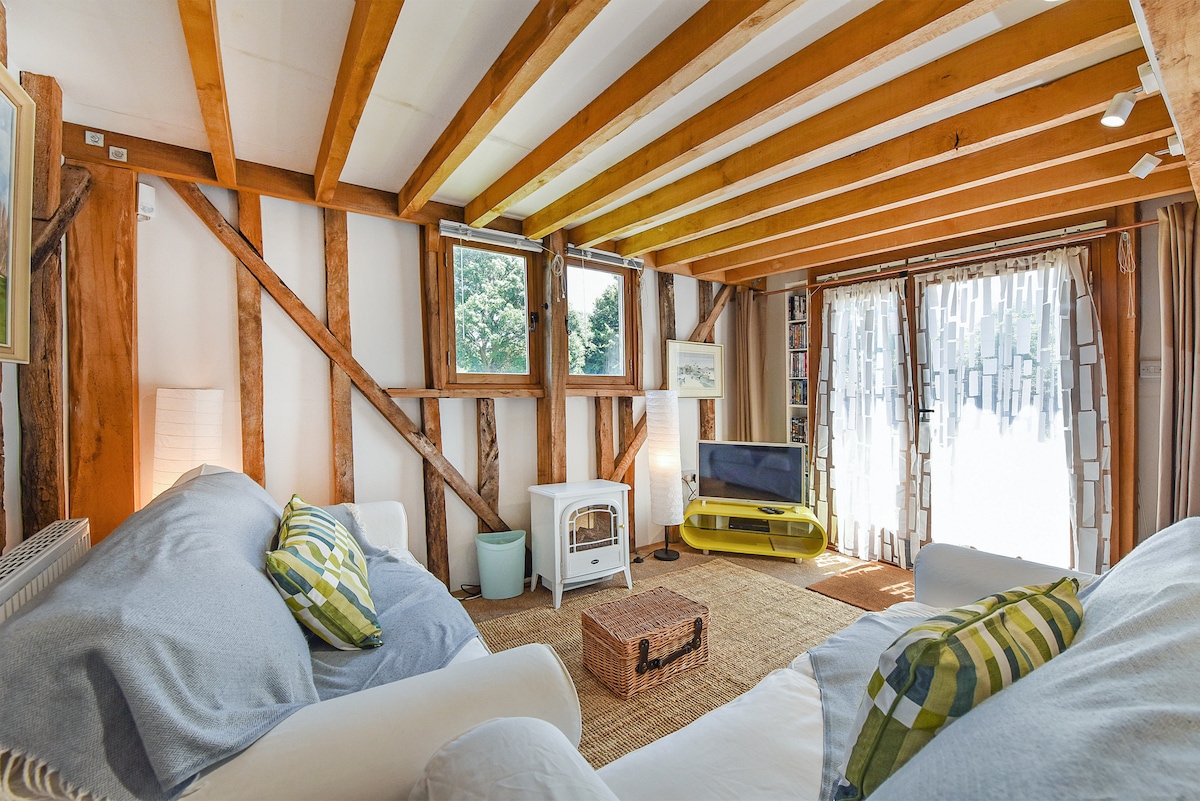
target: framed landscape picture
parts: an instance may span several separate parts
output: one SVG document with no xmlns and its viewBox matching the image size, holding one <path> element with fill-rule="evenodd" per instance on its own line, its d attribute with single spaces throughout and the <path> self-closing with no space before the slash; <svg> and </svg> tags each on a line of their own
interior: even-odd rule
<svg viewBox="0 0 1200 801">
<path fill-rule="evenodd" d="M 30 253 L 35 109 L 34 102 L 5 68 L 0 67 L 0 361 L 29 362 Z"/>
<path fill-rule="evenodd" d="M 667 369 L 668 389 L 677 390 L 679 397 L 715 399 L 724 397 L 723 345 L 685 341 L 667 340 Z"/>
</svg>

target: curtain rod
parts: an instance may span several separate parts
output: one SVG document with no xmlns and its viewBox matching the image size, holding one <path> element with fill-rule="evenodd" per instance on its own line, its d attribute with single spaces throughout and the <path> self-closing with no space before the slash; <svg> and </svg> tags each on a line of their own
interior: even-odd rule
<svg viewBox="0 0 1200 801">
<path fill-rule="evenodd" d="M 923 263 L 913 266 L 906 266 L 818 283 L 809 282 L 781 289 L 761 292 L 766 296 L 806 289 L 815 291 L 827 288 L 897 276 L 904 276 L 926 272 L 950 265 L 978 261 L 981 257 L 1009 255 L 1038 250 L 1050 246 L 1095 240 L 1107 235 L 1158 224 L 1157 219 L 1132 224 L 1092 230 L 1050 239 L 1028 242 L 1017 245 L 990 248 L 963 255 Z"/>
</svg>

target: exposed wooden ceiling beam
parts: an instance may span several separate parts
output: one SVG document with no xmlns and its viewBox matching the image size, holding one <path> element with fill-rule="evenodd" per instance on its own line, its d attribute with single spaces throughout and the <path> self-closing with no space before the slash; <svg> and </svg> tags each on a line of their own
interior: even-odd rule
<svg viewBox="0 0 1200 801">
<path fill-rule="evenodd" d="M 1171 105 L 1183 144 L 1194 191 L 1200 196 L 1200 13 L 1195 2 L 1180 0 L 1135 0 L 1140 4 L 1163 81 L 1163 90 Z"/>
<path fill-rule="evenodd" d="M 615 251 L 631 257 L 679 244 L 739 224 L 928 167 L 951 158 L 957 158 L 1100 113 L 1116 91 L 1123 91 L 1145 55 L 1139 50 L 1080 71 L 1043 86 L 1039 86 L 937 122 L 866 149 L 638 233 L 618 242 Z"/>
<path fill-rule="evenodd" d="M 414 214 L 431 198 L 517 102 L 557 59 L 605 6 L 609 0 L 540 0 L 400 191 L 399 200 L 401 214 Z"/>
<path fill-rule="evenodd" d="M 1004 206 L 944 217 L 919 226 L 883 231 L 879 234 L 796 253 L 795 258 L 755 262 L 730 269 L 723 274 L 728 283 L 740 283 L 776 273 L 811 268 L 826 264 L 840 264 L 852 259 L 925 244 L 930 244 L 974 233 L 1007 229 L 1011 227 L 1173 194 L 1187 189 L 1189 181 L 1182 160 L 1163 164 L 1145 181 L 1122 172 L 1105 183 L 1094 182 L 1090 185 Z"/>
<path fill-rule="evenodd" d="M 314 172 L 317 199 L 327 203 L 334 195 L 361 117 L 403 5 L 403 0 L 356 0 L 348 31 Z"/>
<path fill-rule="evenodd" d="M 523 221 L 525 235 L 535 239 L 573 223 L 613 201 L 704 155 L 765 123 L 994 9 L 1003 0 L 944 0 L 940 2 L 886 2 L 877 4 L 710 106 Z"/>
<path fill-rule="evenodd" d="M 85 145 L 85 127 L 69 122 L 63 122 L 63 155 L 70 160 L 123 168 L 170 178 L 218 186 L 318 206 L 419 224 L 436 223 L 441 219 L 463 222 L 463 208 L 440 203 L 430 203 L 414 216 L 400 216 L 397 212 L 397 197 L 395 193 L 340 182 L 332 198 L 327 203 L 316 200 L 314 176 L 241 160 L 237 161 L 237 183 L 229 184 L 218 179 L 210 153 L 153 141 L 88 126 L 86 130 L 104 134 L 105 144 L 125 149 L 128 159 L 122 163 L 108 159 L 108 149 Z M 520 231 L 519 222 L 500 217 L 490 227 L 515 233 Z"/>
<path fill-rule="evenodd" d="M 767 138 L 728 157 L 570 230 L 572 243 L 583 246 L 627 234 L 634 229 L 716 197 L 729 194 L 829 154 L 851 148 L 868 136 L 891 132 L 916 120 L 1019 82 L 1030 80 L 1046 71 L 1099 52 L 1139 47 L 1140 41 L 1126 0 L 1092 0 L 1057 6 L 904 75 Z"/>
<path fill-rule="evenodd" d="M 1059 165 L 972 189 L 965 190 L 923 202 L 833 224 L 699 260 L 692 263 L 693 275 L 703 276 L 710 272 L 838 244 L 997 207 L 1027 202 L 1056 193 L 1072 191 L 1125 179 L 1129 168 L 1148 150 L 1156 150 L 1165 145 L 1165 138 L 1162 142 L 1128 147 L 1083 160 Z M 1167 161 L 1158 169 L 1166 171 L 1181 166 L 1179 161 Z"/>
<path fill-rule="evenodd" d="M 656 252 L 658 264 L 688 262 L 837 222 L 882 212 L 1033 173 L 1042 173 L 1051 167 L 1166 138 L 1173 130 L 1165 105 L 1157 98 L 1138 103 L 1125 126 L 1115 129 L 1100 125 L 1097 119 L 1089 117 L 972 154 L 948 160 L 922 170 L 902 175 L 703 237 Z"/>
<path fill-rule="evenodd" d="M 217 176 L 221 182 L 232 185 L 237 183 L 235 149 L 227 101 L 216 14 L 216 0 L 177 0 L 182 25 L 202 116 Z"/>
<path fill-rule="evenodd" d="M 500 215 L 667 100 L 749 42 L 751 39 L 806 0 L 711 0 L 590 103 L 466 206 L 467 222 L 472 225 L 483 225 Z"/>
<path fill-rule="evenodd" d="M 922 244 L 868 255 L 831 264 L 808 268 L 807 275 L 810 282 L 823 275 L 879 265 L 898 265 L 912 259 L 932 257 L 939 258 L 961 255 L 956 251 L 995 245 L 999 238 L 1005 240 L 1015 239 L 1069 229 L 1097 222 L 1105 222 L 1109 208 L 1075 213 L 1065 216 L 1005 227 L 1002 231 L 990 230 L 940 241 L 936 245 Z"/>
</svg>

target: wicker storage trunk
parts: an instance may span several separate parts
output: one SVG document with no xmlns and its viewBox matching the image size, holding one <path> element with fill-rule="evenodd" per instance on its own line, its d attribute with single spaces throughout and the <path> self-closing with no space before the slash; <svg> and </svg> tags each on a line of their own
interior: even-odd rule
<svg viewBox="0 0 1200 801">
<path fill-rule="evenodd" d="M 703 605 L 664 588 L 655 589 L 588 609 L 582 613 L 583 660 L 586 667 L 606 686 L 619 696 L 626 699 L 638 692 L 660 684 L 683 672 L 706 663 L 708 656 L 708 609 Z"/>
</svg>

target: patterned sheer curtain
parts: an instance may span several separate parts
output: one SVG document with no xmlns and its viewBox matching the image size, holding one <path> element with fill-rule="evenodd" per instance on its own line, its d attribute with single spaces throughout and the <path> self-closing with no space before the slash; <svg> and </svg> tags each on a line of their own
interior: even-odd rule
<svg viewBox="0 0 1200 801">
<path fill-rule="evenodd" d="M 813 461 L 815 509 L 840 551 L 866 560 L 884 560 L 907 568 L 921 544 L 913 539 L 915 483 L 910 477 L 914 452 L 907 310 L 903 278 L 829 288 L 823 298 L 823 341 L 819 364 Z"/>
<path fill-rule="evenodd" d="M 1081 249 L 1062 249 L 1025 257 L 952 268 L 916 278 L 919 305 L 916 346 L 922 402 L 930 417 L 921 424 L 915 463 L 918 539 L 952 540 L 958 533 L 985 549 L 1097 572 L 1108 567 L 1111 523 L 1111 482 L 1107 397 L 1099 323 L 1086 274 L 1087 252 Z M 1021 539 L 1029 528 L 1041 525 L 1047 533 Z M 1071 540 L 1059 537 L 1069 527 Z"/>
</svg>

